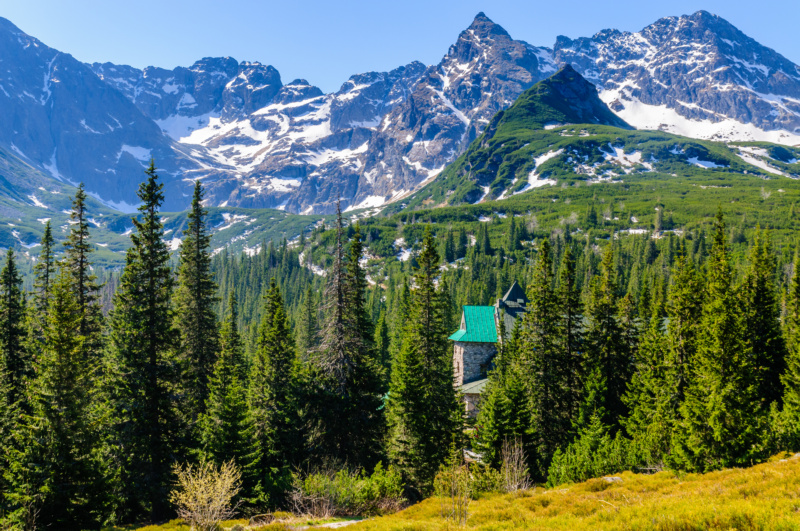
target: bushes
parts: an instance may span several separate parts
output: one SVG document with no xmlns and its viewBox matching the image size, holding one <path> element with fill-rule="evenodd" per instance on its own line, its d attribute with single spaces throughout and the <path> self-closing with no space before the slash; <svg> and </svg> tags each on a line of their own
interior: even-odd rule
<svg viewBox="0 0 800 531">
<path fill-rule="evenodd" d="M 609 434 L 607 428 L 595 413 L 588 426 L 579 434 L 578 438 L 563 451 L 557 450 L 553 457 L 548 473 L 548 486 L 555 486 L 567 483 L 579 482 L 632 468 L 635 460 L 630 442 L 619 433 L 613 439 Z"/>
<path fill-rule="evenodd" d="M 241 473 L 232 462 L 224 463 L 218 467 L 212 463 L 208 462 L 197 465 L 175 466 L 174 471 L 177 478 L 177 488 L 171 493 L 170 501 L 176 505 L 178 515 L 195 530 L 202 531 L 214 531 L 218 529 L 221 521 L 231 518 L 235 513 L 236 505 L 231 503 L 240 490 Z"/>
<path fill-rule="evenodd" d="M 303 478 L 294 475 L 294 488 L 291 494 L 291 501 L 296 512 L 322 518 L 333 516 L 356 516 L 382 514 L 394 512 L 402 508 L 406 501 L 402 496 L 404 486 L 399 473 L 392 467 L 384 469 L 379 462 L 372 475 L 345 470 L 334 471 L 330 469 L 312 473 Z"/>
</svg>

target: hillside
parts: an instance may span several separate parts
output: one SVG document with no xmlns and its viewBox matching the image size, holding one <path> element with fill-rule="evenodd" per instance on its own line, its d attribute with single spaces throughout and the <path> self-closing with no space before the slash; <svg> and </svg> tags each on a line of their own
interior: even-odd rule
<svg viewBox="0 0 800 531">
<path fill-rule="evenodd" d="M 467 525 L 463 529 L 514 529 L 527 530 L 550 529 L 576 530 L 581 529 L 693 530 L 710 529 L 800 529 L 797 494 L 800 483 L 800 461 L 796 457 L 745 469 L 731 469 L 705 474 L 678 474 L 671 472 L 643 475 L 624 472 L 612 481 L 597 479 L 574 485 L 567 485 L 548 490 L 537 488 L 517 497 L 513 495 L 488 495 L 470 503 Z M 432 498 L 399 513 L 350 527 L 353 531 L 426 530 L 453 529 L 440 517 L 440 500 Z"/>
<path fill-rule="evenodd" d="M 735 179 L 744 175 L 767 179 L 800 176 L 800 149 L 776 144 L 748 142 L 726 143 L 692 139 L 660 131 L 636 131 L 615 115 L 599 97 L 596 88 L 567 64 L 555 74 L 526 90 L 509 109 L 497 113 L 483 134 L 472 143 L 465 153 L 443 171 L 439 177 L 401 204 L 389 206 L 387 212 L 428 207 L 505 200 L 526 192 L 528 197 L 537 194 L 551 194 L 557 184 L 563 189 L 601 184 L 627 185 L 637 177 L 659 180 L 668 177 L 678 179 L 703 177 Z"/>
<path fill-rule="evenodd" d="M 624 472 L 609 480 L 593 479 L 583 483 L 562 486 L 552 489 L 537 488 L 518 494 L 484 494 L 469 504 L 467 526 L 455 526 L 441 517 L 441 499 L 431 498 L 393 515 L 378 518 L 347 526 L 350 531 L 371 531 L 463 529 L 576 530 L 588 529 L 623 530 L 790 529 L 800 529 L 800 518 L 796 493 L 800 487 L 800 459 L 796 456 L 744 469 L 730 469 L 704 474 L 679 474 L 668 472 L 647 475 Z M 342 523 L 323 525 L 307 518 L 288 518 L 260 529 L 283 530 L 343 527 Z M 146 531 L 189 531 L 177 521 L 161 526 L 147 526 Z M 223 523 L 223 529 L 231 529 L 235 524 L 246 525 L 247 519 Z"/>
</svg>

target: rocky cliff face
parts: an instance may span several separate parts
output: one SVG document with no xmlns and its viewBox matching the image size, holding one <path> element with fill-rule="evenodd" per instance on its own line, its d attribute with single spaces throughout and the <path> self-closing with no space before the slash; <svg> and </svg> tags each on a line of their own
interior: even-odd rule
<svg viewBox="0 0 800 531">
<path fill-rule="evenodd" d="M 551 50 L 514 39 L 481 12 L 435 66 L 413 62 L 388 72 L 372 72 L 351 76 L 336 93 L 326 94 L 301 78 L 285 84 L 272 66 L 228 58 L 205 58 L 188 67 L 139 69 L 110 63 L 85 65 L 25 34 L 8 21 L 0 18 L 0 58 L 9 74 L 0 81 L 0 114 L 8 125 L 0 131 L 0 145 L 63 182 L 86 182 L 89 190 L 108 204 L 130 211 L 143 167 L 154 156 L 166 185 L 167 209 L 185 209 L 193 180 L 203 178 L 211 205 L 279 208 L 298 213 L 329 213 L 340 196 L 346 208 L 377 207 L 405 196 L 432 180 L 480 135 L 496 112 L 507 108 L 527 89 L 567 63 L 599 88 L 600 96 L 620 118 L 637 127 L 667 130 L 688 136 L 721 140 L 753 139 L 800 145 L 800 68 L 772 50 L 765 48 L 722 19 L 702 11 L 690 16 L 664 18 L 635 34 L 606 29 L 590 38 L 559 38 Z"/>
<path fill-rule="evenodd" d="M 618 114 L 636 126 L 668 130 L 689 136 L 719 140 L 742 139 L 761 139 L 793 144 L 800 143 L 800 68 L 776 52 L 761 45 L 718 16 L 701 11 L 689 16 L 664 18 L 636 33 L 605 30 L 590 38 L 570 39 L 559 36 L 554 48 L 554 60 L 559 63 L 569 63 L 601 89 L 602 96 Z"/>
</svg>

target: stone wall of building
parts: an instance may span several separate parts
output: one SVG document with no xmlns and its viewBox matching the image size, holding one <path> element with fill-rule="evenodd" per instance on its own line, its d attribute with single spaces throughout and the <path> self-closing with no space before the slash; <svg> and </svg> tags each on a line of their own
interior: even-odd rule
<svg viewBox="0 0 800 531">
<path fill-rule="evenodd" d="M 485 377 L 490 361 L 497 351 L 497 344 L 491 343 L 454 342 L 454 356 L 453 360 L 454 366 L 455 385 L 461 385 Z"/>
</svg>

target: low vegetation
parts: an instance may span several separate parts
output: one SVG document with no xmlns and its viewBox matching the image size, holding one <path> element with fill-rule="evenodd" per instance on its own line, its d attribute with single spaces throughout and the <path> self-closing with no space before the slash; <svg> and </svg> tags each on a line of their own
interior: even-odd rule
<svg viewBox="0 0 800 531">
<path fill-rule="evenodd" d="M 464 529 L 553 529 L 576 530 L 584 529 L 689 530 L 724 529 L 800 529 L 800 459 L 796 457 L 776 458 L 772 462 L 744 469 L 730 469 L 704 474 L 683 474 L 666 471 L 650 475 L 624 472 L 615 476 L 547 489 L 538 487 L 524 491 L 519 496 L 512 494 L 485 494 L 468 504 Z M 453 524 L 441 516 L 441 499 L 432 498 L 397 514 L 368 521 L 350 528 L 354 531 L 425 530 L 451 529 Z"/>
</svg>

